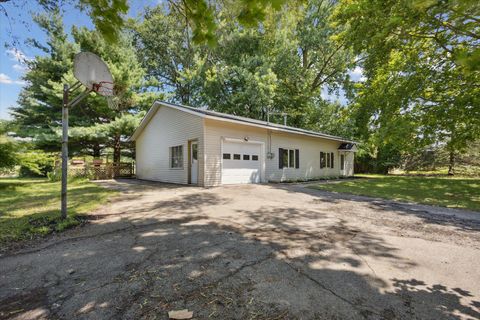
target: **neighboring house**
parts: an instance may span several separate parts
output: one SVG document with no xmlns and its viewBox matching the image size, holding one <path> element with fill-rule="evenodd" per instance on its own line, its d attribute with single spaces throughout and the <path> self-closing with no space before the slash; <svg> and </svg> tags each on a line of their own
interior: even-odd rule
<svg viewBox="0 0 480 320">
<path fill-rule="evenodd" d="M 136 177 L 141 179 L 183 184 L 197 184 L 201 186 L 215 186 L 223 184 L 234 184 L 307 180 L 324 177 L 352 176 L 355 147 L 355 143 L 342 138 L 320 133 L 217 112 L 157 101 L 148 112 L 130 139 L 136 142 Z"/>
</svg>

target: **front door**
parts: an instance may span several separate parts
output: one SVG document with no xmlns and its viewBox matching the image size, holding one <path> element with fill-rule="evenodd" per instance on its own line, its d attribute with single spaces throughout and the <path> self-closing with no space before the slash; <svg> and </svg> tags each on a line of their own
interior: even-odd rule
<svg viewBox="0 0 480 320">
<path fill-rule="evenodd" d="M 190 183 L 193 184 L 197 184 L 198 182 L 198 142 L 196 141 L 192 141 L 191 144 L 190 149 L 191 147 L 190 154 L 191 159 L 190 162 L 190 169 L 191 167 L 190 174 L 191 174 L 190 179 Z"/>
</svg>

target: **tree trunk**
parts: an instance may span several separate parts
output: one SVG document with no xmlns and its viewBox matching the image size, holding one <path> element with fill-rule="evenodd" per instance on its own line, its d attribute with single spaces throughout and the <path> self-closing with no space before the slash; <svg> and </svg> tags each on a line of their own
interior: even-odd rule
<svg viewBox="0 0 480 320">
<path fill-rule="evenodd" d="M 306 49 L 302 49 L 302 64 L 304 69 L 307 69 L 308 65 L 308 51 Z"/>
<path fill-rule="evenodd" d="M 449 162 L 448 175 L 449 175 L 453 176 L 455 173 L 455 154 L 453 150 L 449 152 Z"/>
<path fill-rule="evenodd" d="M 94 147 L 93 145 L 93 157 L 96 158 L 100 158 L 100 153 L 101 149 L 99 145 L 95 145 Z"/>
<path fill-rule="evenodd" d="M 435 150 L 434 152 L 433 150 L 432 156 L 433 154 L 432 165 L 432 171 L 436 171 L 436 164 L 437 150 Z"/>
<path fill-rule="evenodd" d="M 120 161 L 121 155 L 121 151 L 120 136 L 115 136 L 114 139 L 114 143 L 113 150 L 114 148 L 113 155 L 113 162 L 115 163 L 119 163 Z"/>
</svg>

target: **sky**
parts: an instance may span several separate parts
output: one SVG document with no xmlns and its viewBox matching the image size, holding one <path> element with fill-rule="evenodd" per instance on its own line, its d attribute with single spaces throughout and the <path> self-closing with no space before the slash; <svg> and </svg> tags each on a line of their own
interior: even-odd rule
<svg viewBox="0 0 480 320">
<path fill-rule="evenodd" d="M 1 4 L 7 13 L 8 17 L 0 10 L 0 27 L 2 31 L 0 34 L 0 74 L 0 119 L 10 119 L 8 108 L 15 105 L 19 94 L 25 83 L 21 78 L 26 71 L 24 60 L 28 59 L 32 59 L 36 56 L 45 54 L 43 52 L 23 43 L 29 38 L 35 39 L 41 43 L 45 43 L 46 39 L 46 35 L 36 26 L 31 17 L 32 13 L 42 12 L 43 10 L 37 3 L 37 1 L 27 0 L 23 1 L 9 1 Z M 94 28 L 89 16 L 70 5 L 66 4 L 63 6 L 64 16 L 65 30 L 69 31 L 73 25 L 82 26 L 92 29 Z M 152 6 L 157 4 L 159 0 L 136 0 L 130 2 L 130 10 L 127 16 L 134 17 L 143 11 L 144 6 Z M 18 37 L 18 44 L 13 48 L 7 48 L 3 45 L 13 43 L 12 33 Z"/>
<path fill-rule="evenodd" d="M 29 38 L 33 38 L 41 43 L 45 43 L 46 39 L 46 35 L 38 28 L 32 20 L 31 15 L 33 12 L 37 13 L 43 11 L 41 7 L 36 4 L 36 1 L 24 0 L 26 1 L 13 1 L 5 2 L 1 4 L 7 13 L 8 17 L 0 11 L 0 27 L 2 31 L 0 34 L 0 44 L 13 43 L 12 33 L 18 37 L 18 44 L 13 48 L 0 47 L 0 119 L 10 119 L 9 108 L 15 105 L 19 94 L 25 83 L 21 78 L 26 71 L 25 60 L 33 59 L 35 56 L 44 54 L 43 52 L 23 43 Z M 75 8 L 70 5 L 63 5 L 65 27 L 68 32 L 73 25 L 83 26 L 93 30 L 93 25 L 89 17 L 84 13 Z M 160 2 L 159 0 L 136 0 L 130 2 L 130 10 L 127 16 L 134 17 L 139 15 L 146 6 L 153 6 Z M 330 95 L 325 88 L 322 92 L 322 97 L 331 100 L 338 100 L 343 104 L 347 103 L 341 91 L 340 96 Z M 363 78 L 361 69 L 358 67 L 350 72 L 352 80 L 358 81 Z"/>
</svg>

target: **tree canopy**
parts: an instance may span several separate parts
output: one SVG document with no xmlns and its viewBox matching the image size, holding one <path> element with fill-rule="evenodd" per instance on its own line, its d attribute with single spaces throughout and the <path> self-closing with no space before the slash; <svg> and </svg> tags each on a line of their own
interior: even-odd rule
<svg viewBox="0 0 480 320">
<path fill-rule="evenodd" d="M 62 19 L 58 12 L 36 16 L 35 20 L 46 32 L 49 37 L 47 45 L 31 42 L 47 54 L 37 57 L 28 63 L 29 68 L 24 77 L 27 84 L 21 92 L 17 107 L 12 108 L 12 114 L 20 129 L 17 133 L 21 136 L 30 136 L 34 138 L 37 145 L 43 149 L 53 151 L 59 150 L 58 142 L 60 134 L 63 83 L 76 83 L 73 74 L 73 58 L 78 51 L 90 51 L 100 56 L 108 64 L 115 81 L 115 96 L 112 108 L 104 98 L 92 93 L 70 112 L 70 117 L 72 150 L 82 150 L 99 157 L 101 150 L 107 146 L 114 148 L 115 160 L 119 159 L 120 143 L 133 131 L 132 127 L 138 123 L 139 113 L 149 105 L 148 94 L 144 94 L 141 87 L 144 77 L 144 70 L 139 63 L 132 45 L 131 36 L 123 33 L 115 44 L 108 43 L 100 33 L 84 28 L 73 27 L 71 31 L 73 41 L 69 40 L 63 26 Z M 131 122 L 131 126 L 121 125 L 117 126 L 127 131 L 110 129 L 115 122 L 123 123 L 127 121 Z M 135 114 L 135 119 L 129 116 Z"/>
<path fill-rule="evenodd" d="M 79 51 L 92 51 L 106 61 L 114 75 L 116 96 L 110 105 L 101 97 L 91 95 L 78 107 L 71 110 L 71 139 L 73 152 L 86 152 L 98 157 L 105 148 L 113 148 L 115 161 L 120 160 L 120 150 L 147 108 L 155 98 L 263 120 L 282 121 L 282 114 L 288 114 L 287 124 L 343 136 L 360 142 L 359 163 L 375 171 L 383 172 L 409 162 L 413 155 L 437 148 L 447 150 L 452 171 L 459 156 L 480 139 L 480 50 L 480 8 L 478 1 L 402 0 L 371 1 L 365 0 L 316 0 L 206 1 L 172 0 L 145 9 L 140 17 L 123 19 L 129 4 L 123 0 L 113 1 L 110 9 L 102 4 L 84 0 L 74 3 L 91 14 L 96 30 L 79 27 L 65 30 L 60 9 L 48 1 L 41 4 L 49 8 L 48 13 L 34 15 L 34 21 L 48 36 L 45 44 L 32 39 L 28 43 L 44 53 L 27 62 L 29 68 L 24 77 L 27 83 L 12 113 L 20 136 L 33 137 L 37 148 L 58 151 L 62 85 L 75 82 L 72 73 L 72 58 Z M 353 70 L 362 75 L 354 79 Z M 335 93 L 343 97 L 338 102 Z"/>
<path fill-rule="evenodd" d="M 382 145 L 394 145 L 397 151 L 406 151 L 417 144 L 430 145 L 435 142 L 445 143 L 451 155 L 450 160 L 453 169 L 455 154 L 462 151 L 480 135 L 480 89 L 478 85 L 480 78 L 480 24 L 478 19 L 480 12 L 480 4 L 476 1 L 458 1 L 392 0 L 375 2 L 364 0 L 345 0 L 338 3 L 333 18 L 334 24 L 345 26 L 344 30 L 337 35 L 339 41 L 347 42 L 357 56 L 362 57 L 362 67 L 368 80 L 354 87 L 353 108 L 359 131 L 365 136 L 374 137 L 377 148 Z"/>
</svg>

